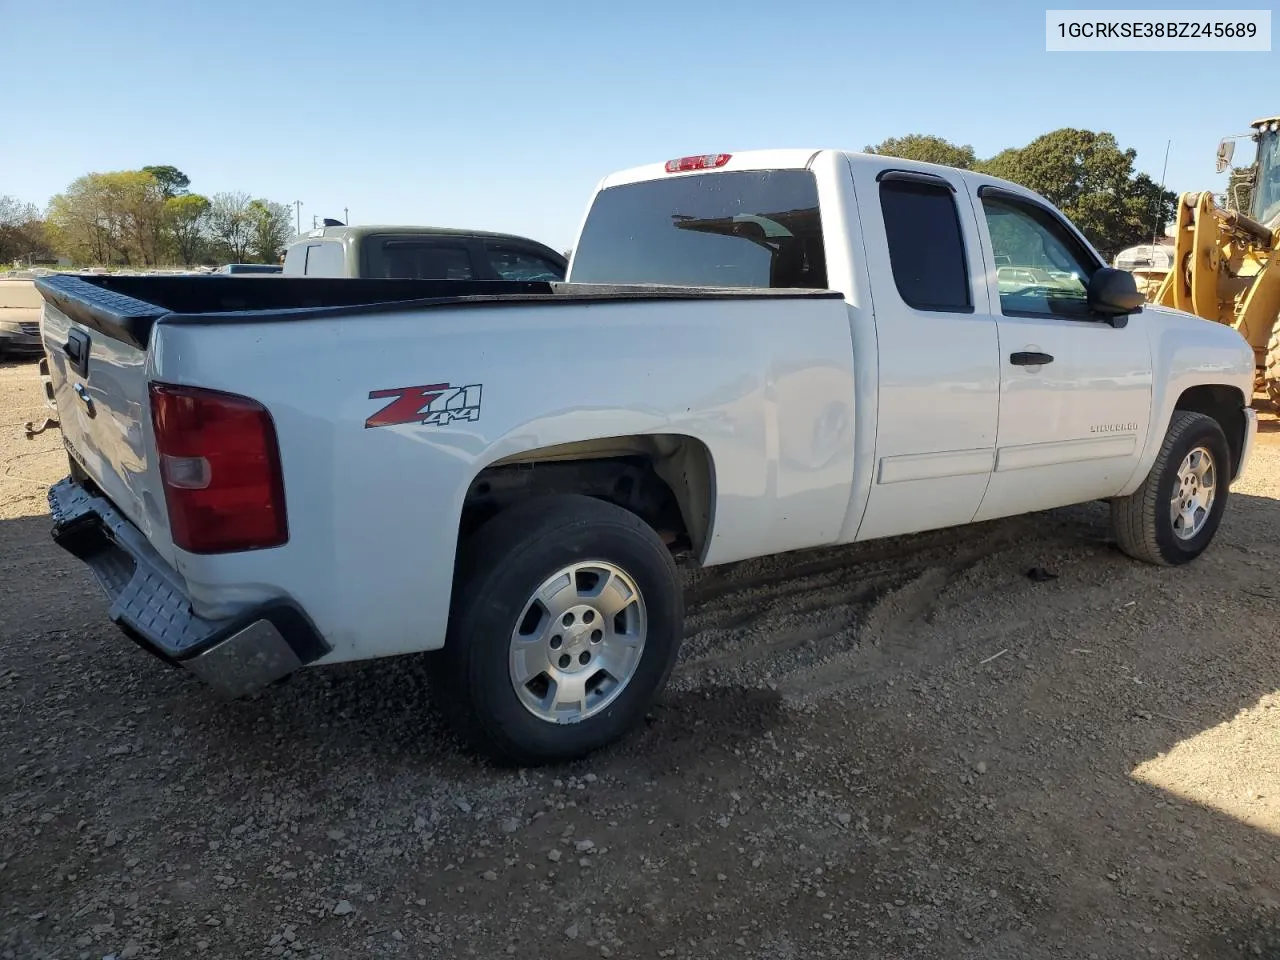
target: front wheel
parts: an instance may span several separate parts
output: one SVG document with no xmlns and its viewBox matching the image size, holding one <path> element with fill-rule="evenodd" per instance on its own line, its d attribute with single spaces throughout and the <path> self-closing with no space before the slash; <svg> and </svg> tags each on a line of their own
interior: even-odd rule
<svg viewBox="0 0 1280 960">
<path fill-rule="evenodd" d="M 1274 408 L 1280 409 L 1280 316 L 1274 323 L 1268 344 L 1263 373 L 1263 387 L 1270 402 Z"/>
<path fill-rule="evenodd" d="M 1111 500 L 1112 523 L 1120 548 L 1128 555 L 1152 564 L 1177 565 L 1192 561 L 1206 549 L 1216 533 L 1226 505 L 1232 461 L 1225 435 L 1217 421 L 1207 415 L 1185 411 L 1175 411 L 1160 451 L 1143 485 L 1126 497 Z"/>
<path fill-rule="evenodd" d="M 533 764 L 573 760 L 617 740 L 639 724 L 668 679 L 676 659 L 683 630 L 683 597 L 678 572 L 668 549 L 646 522 L 620 507 L 581 495 L 542 497 L 508 509 L 484 525 L 461 548 L 447 643 L 436 659 L 436 693 L 454 729 L 481 751 L 504 763 Z"/>
</svg>

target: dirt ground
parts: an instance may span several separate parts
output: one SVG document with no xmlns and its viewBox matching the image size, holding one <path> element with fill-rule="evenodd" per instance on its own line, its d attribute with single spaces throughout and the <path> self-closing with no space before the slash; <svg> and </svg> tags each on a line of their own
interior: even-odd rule
<svg viewBox="0 0 1280 960">
<path fill-rule="evenodd" d="M 526 773 L 496 770 L 460 750 L 439 726 L 417 657 L 315 670 L 249 701 L 226 703 L 135 647 L 105 620 L 105 603 L 86 570 L 50 544 L 44 490 L 66 467 L 56 429 L 28 442 L 21 424 L 43 418 L 34 363 L 0 365 L 0 958 L 202 957 L 391 958 L 463 957 L 992 958 L 1280 957 L 1280 424 L 1268 417 L 1251 468 L 1235 489 L 1216 545 L 1189 569 L 1140 566 L 1111 548 L 1105 508 L 1093 505 L 906 539 L 742 564 L 689 576 L 689 637 L 673 685 L 638 735 L 574 768 Z M 1026 575 L 1035 566 L 1058 575 L 1044 582 Z"/>
</svg>

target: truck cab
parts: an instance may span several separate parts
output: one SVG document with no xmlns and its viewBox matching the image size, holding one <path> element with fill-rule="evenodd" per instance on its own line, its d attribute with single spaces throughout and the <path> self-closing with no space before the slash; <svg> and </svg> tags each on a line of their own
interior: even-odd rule
<svg viewBox="0 0 1280 960">
<path fill-rule="evenodd" d="M 1256 120 L 1252 125 L 1257 143 L 1257 154 L 1254 172 L 1254 186 L 1251 209 L 1251 218 L 1275 230 L 1280 224 L 1280 116 Z"/>
<path fill-rule="evenodd" d="M 1217 171 L 1220 175 L 1231 167 L 1237 139 L 1250 139 L 1256 144 L 1256 156 L 1249 166 L 1235 169 L 1224 199 L 1226 209 L 1243 213 L 1260 227 L 1255 238 L 1263 243 L 1270 241 L 1263 231 L 1280 228 L 1280 116 L 1258 118 L 1250 124 L 1251 134 L 1225 137 L 1219 142 L 1217 154 Z M 1237 183 L 1236 173 L 1244 173 Z"/>
<path fill-rule="evenodd" d="M 564 279 L 568 261 L 562 254 L 532 239 L 510 234 L 413 226 L 359 226 L 331 225 L 314 229 L 296 240 L 286 251 L 283 275 L 346 278 L 559 281 Z"/>
<path fill-rule="evenodd" d="M 1096 303 L 1098 288 L 1114 272 L 1079 230 L 1046 199 L 1023 187 L 980 173 L 894 158 L 833 150 L 716 153 L 621 171 L 598 183 L 570 262 L 569 282 L 768 287 L 826 287 L 841 293 L 847 305 L 857 398 L 850 412 L 855 451 L 849 509 L 836 539 L 843 542 L 913 532 L 1127 494 L 1140 486 L 1156 455 L 1174 411 L 1208 364 L 1239 367 L 1244 345 L 1238 333 L 1204 325 L 1191 315 L 1151 305 L 1114 313 Z M 1216 404 L 1238 465 L 1249 432 L 1247 382 L 1235 374 L 1201 399 Z"/>
</svg>

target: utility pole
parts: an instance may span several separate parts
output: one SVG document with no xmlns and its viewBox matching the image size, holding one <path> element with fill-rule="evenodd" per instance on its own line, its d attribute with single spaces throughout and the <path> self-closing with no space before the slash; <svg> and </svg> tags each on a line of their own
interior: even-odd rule
<svg viewBox="0 0 1280 960">
<path fill-rule="evenodd" d="M 302 205 L 302 201 L 296 199 L 294 202 L 296 209 L 296 230 L 298 234 L 301 234 L 301 230 L 300 209 Z"/>
<path fill-rule="evenodd" d="M 317 225 L 317 219 L 316 215 L 313 215 L 313 220 L 312 229 L 316 229 Z"/>
</svg>

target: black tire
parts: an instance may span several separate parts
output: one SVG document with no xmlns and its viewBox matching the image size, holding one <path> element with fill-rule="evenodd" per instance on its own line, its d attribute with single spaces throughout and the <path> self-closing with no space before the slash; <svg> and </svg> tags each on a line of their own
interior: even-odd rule
<svg viewBox="0 0 1280 960">
<path fill-rule="evenodd" d="M 1277 318 L 1272 330 L 1268 344 L 1263 375 L 1265 391 L 1274 409 L 1280 409 L 1280 318 Z"/>
<path fill-rule="evenodd" d="M 536 498 L 503 511 L 481 527 L 460 547 L 446 647 L 435 655 L 432 673 L 436 698 L 452 728 L 474 748 L 502 764 L 534 765 L 575 760 L 615 741 L 640 724 L 670 676 L 683 634 L 684 606 L 680 577 L 672 556 L 654 530 L 634 514 L 614 505 L 582 495 L 556 495 Z M 521 703 L 509 675 L 510 637 L 533 592 L 544 580 L 569 564 L 590 560 L 605 561 L 622 569 L 634 582 L 646 607 L 647 631 L 640 660 L 630 679 L 608 707 L 575 723 L 557 723 L 538 717 Z"/>
<path fill-rule="evenodd" d="M 1233 465 L 1226 437 L 1219 423 L 1208 415 L 1175 410 L 1161 448 L 1143 485 L 1127 497 L 1112 499 L 1111 504 L 1112 524 L 1120 549 L 1133 558 L 1157 565 L 1180 565 L 1195 559 L 1209 546 L 1219 526 L 1227 502 Z M 1178 471 L 1185 457 L 1196 447 L 1204 447 L 1212 455 L 1215 474 L 1215 495 L 1206 523 L 1194 537 L 1183 540 L 1175 534 L 1168 506 L 1178 483 Z"/>
</svg>

